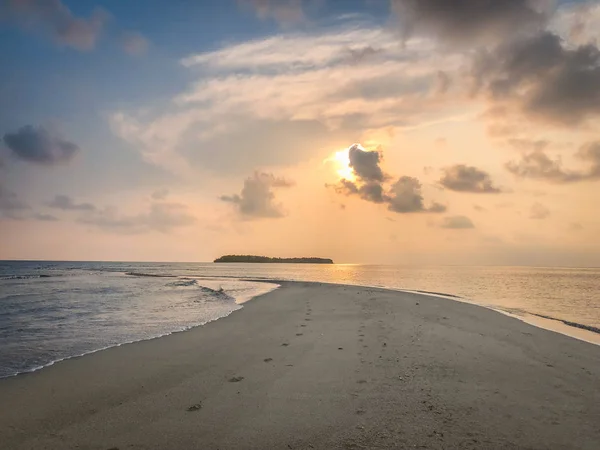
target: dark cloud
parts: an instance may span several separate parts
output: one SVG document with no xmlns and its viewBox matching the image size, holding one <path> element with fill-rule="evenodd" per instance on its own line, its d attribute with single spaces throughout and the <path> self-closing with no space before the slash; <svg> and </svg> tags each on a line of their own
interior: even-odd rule
<svg viewBox="0 0 600 450">
<path fill-rule="evenodd" d="M 449 217 L 445 217 L 442 222 L 440 226 L 441 228 L 452 229 L 471 229 L 475 227 L 472 221 L 468 217 L 464 216 L 451 216 Z"/>
<path fill-rule="evenodd" d="M 490 52 L 480 54 L 474 64 L 473 72 L 478 89 L 483 89 L 495 100 L 502 102 L 512 100 L 518 108 L 527 114 L 543 119 L 565 124 L 577 124 L 590 117 L 600 115 L 600 51 L 595 44 L 588 44 L 575 47 L 567 47 L 560 37 L 550 32 L 544 32 L 523 40 L 511 41 Z"/>
<path fill-rule="evenodd" d="M 402 176 L 391 186 L 388 210 L 398 213 L 404 213 L 421 212 L 425 210 L 423 203 L 423 197 L 421 193 L 421 184 L 418 179 L 412 177 Z"/>
<path fill-rule="evenodd" d="M 594 142 L 583 145 L 575 155 L 588 166 L 585 170 L 571 170 L 563 168 L 562 161 L 558 158 L 553 160 L 542 151 L 536 151 L 524 154 L 520 161 L 510 161 L 505 166 L 507 170 L 517 177 L 535 179 L 558 184 L 562 184 L 600 179 L 600 142 Z"/>
<path fill-rule="evenodd" d="M 56 217 L 52 215 L 43 213 L 36 213 L 34 216 L 35 219 L 41 221 L 57 221 L 60 220 Z"/>
<path fill-rule="evenodd" d="M 536 203 L 532 205 L 530 212 L 530 218 L 532 219 L 541 220 L 546 218 L 550 215 L 550 211 L 543 205 L 539 203 Z"/>
<path fill-rule="evenodd" d="M 433 202 L 428 209 L 428 212 L 435 213 L 442 213 L 447 211 L 447 207 L 445 205 L 435 202 Z"/>
<path fill-rule="evenodd" d="M 53 200 L 47 203 L 47 206 L 57 209 L 68 211 L 93 211 L 97 209 L 93 204 L 87 203 L 76 203 L 73 199 L 66 195 L 56 195 Z"/>
<path fill-rule="evenodd" d="M 283 217 L 284 213 L 282 205 L 275 203 L 275 196 L 272 189 L 279 188 L 292 187 L 292 183 L 282 178 L 278 178 L 271 174 L 255 172 L 252 176 L 246 179 L 240 195 L 225 195 L 220 197 L 221 201 L 232 203 L 236 206 L 237 211 L 245 218 L 276 218 Z"/>
<path fill-rule="evenodd" d="M 65 139 L 56 133 L 41 127 L 34 127 L 29 125 L 21 128 L 17 131 L 13 133 L 8 133 L 4 135 L 3 140 L 5 144 L 10 150 L 13 156 L 28 162 L 44 165 L 50 165 L 67 162 L 72 159 L 79 150 L 77 145 Z"/>
<path fill-rule="evenodd" d="M 0 218 L 6 218 L 18 220 L 24 219 L 22 213 L 31 208 L 27 204 L 18 199 L 18 197 L 15 193 L 1 185 L 0 186 Z"/>
<path fill-rule="evenodd" d="M 424 206 L 421 190 L 421 184 L 417 178 L 402 176 L 386 190 L 384 183 L 390 179 L 384 173 L 380 166 L 383 154 L 379 151 L 369 151 L 362 149 L 359 144 L 355 144 L 348 149 L 349 165 L 356 178 L 356 182 L 345 179 L 340 180 L 337 184 L 332 186 L 337 193 L 349 196 L 356 195 L 366 201 L 381 204 L 387 204 L 389 210 L 398 213 L 410 213 L 423 212 L 440 213 L 446 211 L 446 206 L 434 202 L 429 208 Z"/>
<path fill-rule="evenodd" d="M 108 13 L 100 9 L 96 9 L 89 18 L 76 17 L 66 5 L 59 0 L 5 0 L 0 7 L 0 13 L 3 9 L 6 16 L 14 20 L 24 28 L 43 32 L 47 34 L 58 44 L 84 51 L 93 49 L 109 17 Z"/>
<path fill-rule="evenodd" d="M 379 183 L 375 182 L 371 182 L 363 185 L 359 188 L 359 194 L 362 199 L 376 203 L 382 203 L 386 201 L 386 197 L 384 193 L 383 186 Z"/>
<path fill-rule="evenodd" d="M 129 54 L 133 56 L 137 56 L 144 55 L 148 50 L 149 46 L 149 42 L 144 36 L 137 32 L 125 32 L 121 37 L 121 44 L 124 51 Z"/>
<path fill-rule="evenodd" d="M 95 226 L 111 232 L 130 234 L 144 233 L 152 231 L 156 231 L 164 233 L 168 233 L 177 228 L 184 227 L 192 225 L 196 222 L 196 218 L 188 212 L 187 206 L 183 204 L 170 202 L 156 202 L 151 204 L 149 211 L 135 215 L 128 215 L 120 214 L 116 208 L 105 208 L 100 210 L 90 211 L 84 214 L 79 218 L 79 222 L 85 224 Z"/>
<path fill-rule="evenodd" d="M 459 164 L 443 169 L 444 175 L 439 181 L 441 185 L 450 190 L 461 192 L 482 193 L 498 193 L 502 191 L 499 188 L 495 187 L 488 173 L 475 167 Z"/>
<path fill-rule="evenodd" d="M 551 1 L 507 0 L 391 0 L 392 9 L 397 15 L 401 23 L 405 38 L 415 34 L 426 35 L 439 39 L 442 44 L 486 44 L 541 28 L 547 21 Z"/>
<path fill-rule="evenodd" d="M 384 193 L 384 188 L 380 183 L 374 182 L 367 183 L 360 186 L 351 181 L 345 179 L 341 179 L 338 185 L 334 185 L 336 192 L 347 195 L 351 195 L 355 194 L 364 200 L 376 203 L 383 203 L 389 199 Z"/>
<path fill-rule="evenodd" d="M 381 153 L 378 151 L 368 151 L 361 148 L 358 144 L 354 144 L 348 149 L 349 166 L 358 178 L 366 182 L 383 182 L 385 177 L 381 168 L 379 165 L 381 161 Z"/>
</svg>

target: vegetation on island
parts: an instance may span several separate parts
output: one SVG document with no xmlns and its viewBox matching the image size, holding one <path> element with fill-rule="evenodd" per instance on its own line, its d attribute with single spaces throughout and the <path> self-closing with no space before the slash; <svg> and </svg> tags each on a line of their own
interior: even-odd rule
<svg viewBox="0 0 600 450">
<path fill-rule="evenodd" d="M 215 263 L 297 263 L 320 264 L 334 264 L 333 260 L 328 258 L 306 257 L 282 258 L 276 258 L 263 256 L 249 255 L 225 255 L 214 260 Z"/>
</svg>

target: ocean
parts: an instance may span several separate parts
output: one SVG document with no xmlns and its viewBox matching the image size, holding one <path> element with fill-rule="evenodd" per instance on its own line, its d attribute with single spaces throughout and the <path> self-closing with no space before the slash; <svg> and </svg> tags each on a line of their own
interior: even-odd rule
<svg viewBox="0 0 600 450">
<path fill-rule="evenodd" d="M 372 265 L 252 264 L 80 262 L 20 261 L 0 261 L 0 378 L 39 369 L 64 359 L 131 342 L 153 338 L 188 329 L 226 316 L 243 306 L 245 301 L 277 288 L 273 280 L 315 281 L 380 287 L 445 294 L 519 317 L 545 317 L 573 329 L 584 329 L 600 333 L 600 269 L 508 267 L 419 267 Z"/>
</svg>

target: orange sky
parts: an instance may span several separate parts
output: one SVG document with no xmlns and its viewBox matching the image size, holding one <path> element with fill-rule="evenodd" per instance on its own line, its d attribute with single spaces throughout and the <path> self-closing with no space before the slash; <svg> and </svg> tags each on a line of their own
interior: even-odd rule
<svg viewBox="0 0 600 450">
<path fill-rule="evenodd" d="M 223 39 L 200 51 L 188 51 L 172 67 L 186 76 L 172 83 L 169 96 L 122 101 L 96 113 L 109 138 L 81 127 L 74 133 L 73 119 L 46 117 L 44 128 L 5 130 L 0 206 L 1 259 L 207 261 L 226 253 L 330 257 L 343 263 L 468 264 L 588 266 L 600 264 L 600 219 L 593 194 L 600 180 L 600 138 L 598 134 L 600 87 L 600 54 L 595 44 L 600 28 L 600 7 L 592 2 L 569 3 L 509 1 L 513 9 L 458 11 L 437 15 L 408 1 L 397 0 L 385 20 L 373 20 L 368 8 L 321 22 L 312 6 L 284 16 L 263 11 L 253 20 L 272 23 L 271 31 L 244 39 Z M 61 162 L 34 160 L 25 145 L 34 133 L 39 150 Z M 117 156 L 101 156 L 106 142 L 116 142 L 124 147 Z M 78 155 L 71 157 L 65 142 L 77 142 Z M 478 26 L 463 18 L 479 14 Z M 155 58 L 150 46 L 143 58 Z M 289 3 L 273 2 L 273 9 Z"/>
</svg>

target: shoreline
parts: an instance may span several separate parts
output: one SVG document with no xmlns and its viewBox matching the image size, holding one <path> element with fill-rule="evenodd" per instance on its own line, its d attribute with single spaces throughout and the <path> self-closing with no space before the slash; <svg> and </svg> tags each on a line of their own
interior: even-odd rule
<svg viewBox="0 0 600 450">
<path fill-rule="evenodd" d="M 10 450 L 76 448 L 98 450 L 118 448 L 163 449 L 215 448 L 240 449 L 289 448 L 295 449 L 402 448 L 460 449 L 493 448 L 596 449 L 600 440 L 600 384 L 600 353 L 596 346 L 525 324 L 478 305 L 432 297 L 424 301 L 422 294 L 347 285 L 283 281 L 280 288 L 253 299 L 223 319 L 163 337 L 120 346 L 60 362 L 30 375 L 0 379 L 0 439 Z"/>
<path fill-rule="evenodd" d="M 458 295 L 438 292 L 387 287 L 374 285 L 365 285 L 312 281 L 286 280 L 270 280 L 254 278 L 241 278 L 241 280 L 266 283 L 273 282 L 278 284 L 287 283 L 309 283 L 324 285 L 379 289 L 385 291 L 408 293 L 422 296 L 439 298 L 480 307 L 489 310 L 494 311 L 532 326 L 549 331 L 581 341 L 600 346 L 600 328 L 595 327 L 545 315 L 533 313 L 528 311 L 518 310 L 520 314 L 503 309 L 497 306 L 478 302 Z"/>
<path fill-rule="evenodd" d="M 479 307 L 493 311 L 540 329 L 549 331 L 581 341 L 600 346 L 600 329 L 583 324 L 576 323 L 553 317 L 522 311 L 518 314 L 492 305 L 483 304 L 457 295 L 438 292 L 394 288 L 372 285 L 361 285 L 325 282 L 250 278 L 232 277 L 215 277 L 219 278 L 233 278 L 243 281 L 262 283 L 274 285 L 272 289 L 240 302 L 235 302 L 243 308 L 244 304 L 251 302 L 278 289 L 286 283 L 297 283 L 378 289 L 384 291 L 407 293 L 429 297 L 439 298 Z M 114 348 L 146 341 L 151 341 L 175 334 L 189 331 L 219 320 L 225 319 L 238 310 L 237 309 L 224 316 L 181 329 L 177 329 L 164 334 L 142 339 L 123 342 L 51 361 L 46 364 L 5 376 L 0 377 L 0 381 L 37 372 L 62 362 L 83 357 Z M 172 275 L 153 275 L 128 273 L 124 275 L 178 278 L 189 278 L 201 280 L 205 277 L 196 277 Z"/>
</svg>

